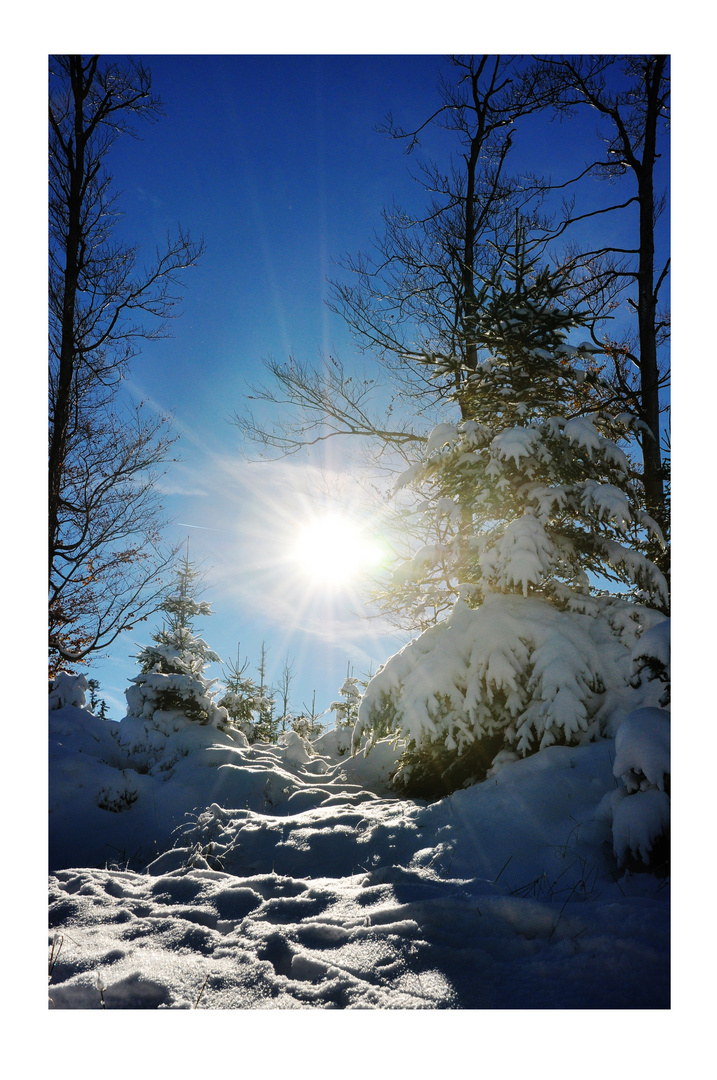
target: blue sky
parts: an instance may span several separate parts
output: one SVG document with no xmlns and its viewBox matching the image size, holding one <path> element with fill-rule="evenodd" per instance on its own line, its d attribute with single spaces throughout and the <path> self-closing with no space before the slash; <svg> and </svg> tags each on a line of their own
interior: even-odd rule
<svg viewBox="0 0 717 1080">
<path fill-rule="evenodd" d="M 235 658 L 238 644 L 254 668 L 263 639 L 267 642 L 269 678 L 278 678 L 285 655 L 294 660 L 293 708 L 310 703 L 315 689 L 317 708 L 328 706 L 351 664 L 356 675 L 380 664 L 408 638 L 379 623 L 367 623 L 361 597 L 351 589 L 325 590 L 302 578 L 286 562 L 293 536 L 325 501 L 324 490 L 339 491 L 338 504 L 370 522 L 370 514 L 341 454 L 270 464 L 247 463 L 231 415 L 242 408 L 248 382 L 261 376 L 262 358 L 313 360 L 331 352 L 357 372 L 364 363 L 344 322 L 327 308 L 328 278 L 342 275 L 336 260 L 369 247 L 384 206 L 395 200 L 420 209 L 424 196 L 409 174 L 417 166 L 400 145 L 375 130 L 390 111 L 405 128 L 422 122 L 437 108 L 437 76 L 448 67 L 438 55 L 352 55 L 143 55 L 167 114 L 160 122 L 118 142 L 111 163 L 123 218 L 120 235 L 150 253 L 178 223 L 207 244 L 200 265 L 189 272 L 182 316 L 172 324 L 172 339 L 146 344 L 132 366 L 126 389 L 136 398 L 173 415 L 181 461 L 164 476 L 165 507 L 175 520 L 167 538 L 177 542 L 190 536 L 190 557 L 206 567 L 209 586 L 205 594 L 216 614 L 199 628 L 224 659 Z M 557 177 L 582 157 L 566 161 L 566 139 L 594 154 L 594 119 L 584 114 L 568 126 L 544 122 L 518 129 L 516 162 Z M 136 670 L 132 655 L 156 625 L 152 619 L 116 642 L 109 659 L 94 662 L 91 669 L 116 718 L 124 713 L 123 691 Z M 444 156 L 450 143 L 446 134 L 429 130 L 422 142 L 428 155 Z M 596 184 L 595 199 L 613 198 Z"/>
<path fill-rule="evenodd" d="M 141 140 L 118 141 L 111 165 L 123 212 L 122 235 L 151 252 L 178 223 L 206 242 L 206 255 L 188 275 L 182 315 L 172 325 L 172 339 L 146 345 L 133 364 L 127 386 L 133 397 L 173 414 L 181 462 L 164 477 L 167 510 L 177 519 L 168 536 L 175 541 L 190 536 L 190 557 L 204 566 L 215 615 L 201 626 L 209 643 L 226 659 L 234 659 L 238 645 L 254 667 L 265 639 L 271 677 L 278 678 L 285 656 L 294 660 L 293 706 L 298 710 L 316 694 L 317 707 L 326 708 L 351 665 L 356 674 L 376 667 L 407 639 L 366 621 L 363 600 L 350 589 L 328 591 L 301 581 L 287 589 L 284 557 L 293 535 L 316 510 L 310 494 L 336 482 L 352 500 L 352 483 L 343 464 L 323 455 L 321 477 L 308 459 L 270 466 L 247 463 L 231 415 L 242 408 L 248 381 L 262 376 L 261 359 L 295 357 L 312 361 L 329 352 L 355 364 L 356 349 L 342 320 L 326 307 L 327 278 L 340 272 L 335 260 L 367 246 L 384 207 L 395 196 L 409 201 L 421 197 L 407 171 L 413 164 L 396 143 L 374 131 L 390 109 L 408 125 L 434 109 L 439 56 L 141 56 L 153 73 L 153 87 L 165 103 L 166 117 L 141 131 Z M 92 665 L 115 715 L 121 715 L 124 688 L 136 670 L 131 655 L 151 630 L 152 620 L 116 642 L 110 659 Z"/>
</svg>

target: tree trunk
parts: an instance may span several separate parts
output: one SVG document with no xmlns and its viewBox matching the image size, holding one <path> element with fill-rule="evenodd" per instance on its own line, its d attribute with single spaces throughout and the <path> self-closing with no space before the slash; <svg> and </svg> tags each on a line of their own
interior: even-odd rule
<svg viewBox="0 0 717 1080">
<path fill-rule="evenodd" d="M 658 98 L 666 57 L 657 55 L 653 65 L 648 66 L 645 73 L 646 87 L 646 103 L 645 134 L 642 162 L 637 172 L 639 205 L 638 327 L 640 348 L 641 398 L 643 417 L 652 432 L 652 438 L 646 434 L 642 438 L 645 495 L 648 511 L 666 532 L 667 523 L 666 519 L 664 485 L 660 448 L 660 424 L 659 381 L 656 338 L 656 297 L 654 289 L 654 191 L 653 174 L 656 155 L 656 132 L 658 117 Z"/>
<path fill-rule="evenodd" d="M 76 348 L 74 328 L 79 269 L 79 257 L 81 233 L 82 188 L 85 142 L 83 107 L 86 90 L 83 75 L 81 57 L 71 57 L 71 82 L 75 115 L 75 130 L 74 149 L 70 141 L 65 149 L 68 158 L 69 190 L 67 201 L 67 234 L 65 252 L 60 358 L 57 382 L 53 405 L 52 428 L 49 450 L 49 493 L 48 538 L 49 573 L 51 574 L 56 545 L 63 470 L 66 455 L 73 382 L 76 363 Z"/>
</svg>

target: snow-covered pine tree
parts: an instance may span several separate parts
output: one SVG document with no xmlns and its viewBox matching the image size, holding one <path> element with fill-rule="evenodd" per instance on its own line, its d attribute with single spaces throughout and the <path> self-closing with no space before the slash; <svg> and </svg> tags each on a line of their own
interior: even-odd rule
<svg viewBox="0 0 717 1080">
<path fill-rule="evenodd" d="M 132 684 L 125 692 L 128 704 L 128 715 L 148 719 L 156 718 L 156 714 L 178 714 L 202 724 L 225 726 L 229 719 L 227 711 L 214 701 L 215 693 L 212 689 L 218 680 L 204 678 L 204 672 L 210 663 L 222 663 L 221 659 L 193 629 L 194 618 L 212 615 L 210 604 L 196 599 L 198 572 L 187 555 L 180 565 L 175 584 L 160 606 L 165 618 L 163 627 L 152 635 L 153 643 L 143 648 L 136 657 L 142 673 L 132 680 Z"/>
<path fill-rule="evenodd" d="M 661 619 L 668 602 L 666 581 L 642 550 L 649 535 L 660 536 L 658 527 L 641 508 L 641 494 L 625 451 L 617 444 L 640 428 L 636 418 L 582 405 L 585 384 L 597 377 L 585 362 L 595 352 L 591 344 L 571 345 L 568 335 L 585 320 L 561 304 L 561 276 L 536 267 L 521 236 L 483 292 L 475 333 L 481 351 L 476 370 L 465 374 L 456 396 L 462 419 L 436 427 L 427 440 L 424 462 L 406 471 L 397 484 L 418 484 L 425 500 L 421 510 L 433 517 L 438 539 L 396 570 L 388 604 L 436 605 L 437 592 L 457 601 L 448 620 L 426 631 L 395 656 L 370 683 L 360 707 L 355 737 L 368 731 L 374 739 L 394 731 L 408 741 L 398 781 L 414 794 L 440 794 L 483 777 L 493 761 L 530 753 L 554 743 L 574 743 L 600 734 L 607 722 L 607 700 L 629 680 L 629 651 L 639 633 Z M 438 370 L 451 369 L 452 358 L 426 357 Z"/>
<path fill-rule="evenodd" d="M 323 726 L 319 721 L 323 713 L 316 713 L 316 692 L 314 689 L 312 697 L 312 701 L 310 709 L 304 702 L 304 707 L 305 711 L 293 718 L 291 722 L 291 727 L 293 731 L 300 735 L 301 738 L 308 742 L 318 737 L 324 730 Z"/>
<path fill-rule="evenodd" d="M 396 487 L 417 483 L 425 497 L 421 510 L 433 519 L 438 542 L 423 549 L 395 572 L 389 602 L 421 604 L 437 586 L 476 605 L 490 591 L 538 592 L 564 608 L 576 597 L 595 593 L 596 574 L 608 585 L 632 589 L 632 596 L 664 610 L 668 603 L 664 578 L 642 552 L 648 535 L 660 536 L 658 527 L 641 508 L 640 492 L 625 452 L 617 443 L 644 426 L 632 415 L 613 416 L 605 409 L 591 410 L 584 384 L 599 381 L 583 364 L 596 350 L 588 342 L 575 346 L 568 342 L 569 332 L 582 324 L 585 317 L 560 305 L 565 283 L 547 268 L 538 271 L 520 239 L 514 251 L 507 254 L 505 267 L 484 287 L 476 336 L 484 354 L 476 371 L 468 375 L 456 395 L 463 420 L 437 425 L 428 438 L 424 461 L 401 476 Z M 433 358 L 437 369 L 450 365 L 450 359 Z"/>
<path fill-rule="evenodd" d="M 262 693 L 257 701 L 258 716 L 251 741 L 256 741 L 275 744 L 279 733 L 280 718 L 275 715 L 275 699 L 267 693 Z"/>
<path fill-rule="evenodd" d="M 258 712 L 253 741 L 275 743 L 278 735 L 279 727 L 279 720 L 275 715 L 275 700 L 267 683 L 267 655 L 268 651 L 266 643 L 262 640 L 258 667 L 259 683 L 259 694 L 257 700 L 257 708 Z"/>
<path fill-rule="evenodd" d="M 232 721 L 247 737 L 250 741 L 254 741 L 257 717 L 261 695 L 259 687 L 253 679 L 245 674 L 249 664 L 248 658 L 242 664 L 238 648 L 236 662 L 230 661 L 224 671 L 225 691 L 218 700 L 218 705 L 226 709 Z"/>
<path fill-rule="evenodd" d="M 347 667 L 346 678 L 338 692 L 339 696 L 337 700 L 331 703 L 328 711 L 335 713 L 335 728 L 354 727 L 358 716 L 358 708 L 363 688 L 358 678 L 350 675 L 350 663 Z"/>
<path fill-rule="evenodd" d="M 282 718 L 275 717 L 275 699 L 265 687 L 266 663 L 267 647 L 262 643 L 258 672 L 259 678 L 258 684 L 252 677 L 245 675 L 249 665 L 248 658 L 242 664 L 238 650 L 236 662 L 229 662 L 225 671 L 226 690 L 218 700 L 218 704 L 226 709 L 233 722 L 246 736 L 250 743 L 259 742 L 276 743 Z"/>
</svg>

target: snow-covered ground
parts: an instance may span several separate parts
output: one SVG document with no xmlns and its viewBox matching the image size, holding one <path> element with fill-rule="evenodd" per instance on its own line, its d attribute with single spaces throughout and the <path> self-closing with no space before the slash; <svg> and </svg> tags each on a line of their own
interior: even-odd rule
<svg viewBox="0 0 717 1080">
<path fill-rule="evenodd" d="M 245 737 L 175 718 L 164 730 L 138 721 L 107 722 L 74 705 L 51 710 L 50 891 L 51 1009 L 622 1009 L 666 1009 L 670 1003 L 669 881 L 617 868 L 605 797 L 615 790 L 613 740 L 576 748 L 554 747 L 504 767 L 495 777 L 432 804 L 393 798 L 385 784 L 397 753 L 386 740 L 355 758 L 347 753 L 348 734 L 330 731 L 309 747 L 292 731 L 283 746 L 247 745 Z"/>
</svg>

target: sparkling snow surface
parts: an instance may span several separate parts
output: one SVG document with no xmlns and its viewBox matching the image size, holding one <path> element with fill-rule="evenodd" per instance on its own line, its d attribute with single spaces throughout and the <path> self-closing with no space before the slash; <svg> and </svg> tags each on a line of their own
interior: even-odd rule
<svg viewBox="0 0 717 1080">
<path fill-rule="evenodd" d="M 138 728 L 101 720 L 83 709 L 69 706 L 51 711 L 50 870 L 50 1009 L 67 1009 L 663 1009 L 669 1007 L 669 885 L 649 874 L 627 874 L 615 865 L 610 824 L 596 814 L 598 806 L 615 787 L 613 740 L 578 748 L 553 747 L 502 768 L 496 776 L 434 804 L 394 799 L 384 784 L 397 755 L 388 742 L 379 742 L 367 757 L 346 754 L 346 733 L 330 731 L 308 749 L 290 737 L 284 746 L 252 745 L 209 727 L 181 722 L 148 752 Z"/>
</svg>

